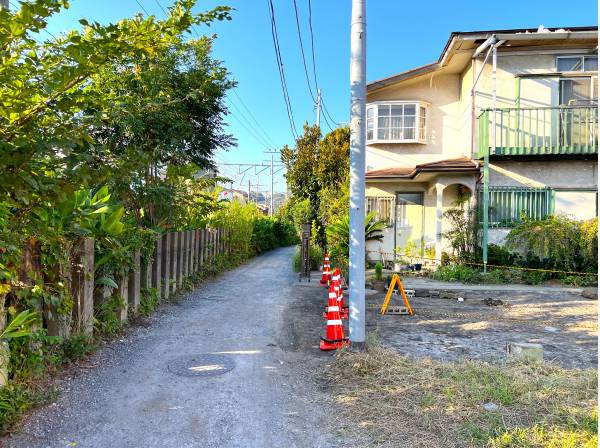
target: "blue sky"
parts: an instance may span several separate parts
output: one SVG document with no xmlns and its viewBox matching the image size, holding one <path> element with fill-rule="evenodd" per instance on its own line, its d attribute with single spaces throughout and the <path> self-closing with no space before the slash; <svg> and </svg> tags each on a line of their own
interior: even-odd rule
<svg viewBox="0 0 600 448">
<path fill-rule="evenodd" d="M 451 31 L 463 31 L 508 28 L 536 27 L 541 24 L 547 27 L 597 25 L 597 2 L 593 0 L 506 0 L 498 2 L 431 0 L 427 1 L 367 0 L 368 40 L 367 80 L 373 80 L 437 60 Z M 274 53 L 267 0 L 199 0 L 195 10 L 201 11 L 220 4 L 235 7 L 232 22 L 217 23 L 210 28 L 200 28 L 199 32 L 218 35 L 214 50 L 215 57 L 223 61 L 238 84 L 237 95 L 230 95 L 232 104 L 229 131 L 237 137 L 240 146 L 218 154 L 218 160 L 231 163 L 260 163 L 270 158 L 262 152 L 268 149 L 266 144 L 280 146 L 293 143 L 284 103 Z M 351 0 L 312 0 L 312 10 L 317 78 L 327 108 L 335 122 L 347 122 L 349 114 L 349 28 Z M 314 105 L 309 94 L 303 68 L 295 20 L 293 0 L 273 0 L 282 55 L 297 132 L 301 132 L 303 122 L 313 123 L 315 119 Z M 56 33 L 78 27 L 78 19 L 83 17 L 105 23 L 143 11 L 135 0 L 71 0 L 71 7 L 50 20 L 49 31 Z M 312 72 L 308 20 L 308 0 L 297 0 L 307 62 Z M 138 0 L 151 15 L 165 16 L 156 0 Z M 264 174 L 251 177 L 252 183 L 263 183 L 265 191 L 269 186 L 268 177 Z M 284 192 L 285 186 L 279 174 L 275 190 Z M 232 168 L 225 168 L 225 173 L 241 181 Z M 174 0 L 157 0 L 163 6 L 167 8 Z M 254 118 L 249 115 L 244 105 L 252 112 Z"/>
</svg>

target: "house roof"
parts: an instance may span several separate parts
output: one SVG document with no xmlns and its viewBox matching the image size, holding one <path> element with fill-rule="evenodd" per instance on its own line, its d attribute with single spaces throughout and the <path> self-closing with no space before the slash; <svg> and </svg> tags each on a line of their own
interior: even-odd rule
<svg viewBox="0 0 600 448">
<path fill-rule="evenodd" d="M 463 157 L 458 158 L 441 160 L 439 161 L 416 165 L 415 167 L 394 167 L 377 170 L 367 171 L 366 178 L 403 178 L 412 179 L 422 172 L 452 172 L 479 171 L 479 163 L 474 161 L 467 157 Z"/>
<path fill-rule="evenodd" d="M 500 29 L 473 31 L 456 31 L 451 33 L 437 61 L 399 73 L 394 75 L 367 83 L 367 90 L 371 91 L 408 79 L 414 78 L 429 73 L 437 71 L 445 66 L 450 62 L 452 54 L 457 51 L 470 50 L 474 51 L 481 42 L 493 35 L 497 35 L 499 39 L 514 39 L 519 40 L 523 39 L 524 35 L 530 35 L 524 37 L 535 37 L 540 39 L 540 41 L 546 41 L 550 38 L 563 39 L 568 38 L 574 34 L 578 34 L 581 37 L 588 37 L 593 40 L 597 40 L 598 26 L 592 26 L 571 27 L 563 28 L 545 28 L 541 26 L 537 28 L 505 29 Z"/>
</svg>

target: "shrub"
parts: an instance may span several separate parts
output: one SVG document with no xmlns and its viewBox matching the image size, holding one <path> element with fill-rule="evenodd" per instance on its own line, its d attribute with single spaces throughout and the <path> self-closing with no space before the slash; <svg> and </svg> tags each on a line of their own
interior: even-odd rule
<svg viewBox="0 0 600 448">
<path fill-rule="evenodd" d="M 479 272 L 475 269 L 471 268 L 467 266 L 456 264 L 450 264 L 446 265 L 442 265 L 434 272 L 433 277 L 434 279 L 444 281 L 458 281 L 466 283 L 472 282 L 476 278 L 478 277 Z"/>
<path fill-rule="evenodd" d="M 312 270 L 318 270 L 321 263 L 323 259 L 323 254 L 321 250 L 317 246 L 311 245 L 309 250 L 310 268 Z M 295 252 L 292 261 L 292 265 L 294 272 L 300 272 L 301 264 L 301 254 L 300 247 L 298 247 Z"/>
<path fill-rule="evenodd" d="M 377 262 L 374 269 L 375 269 L 375 280 L 379 281 L 382 280 L 383 276 L 383 265 L 379 262 Z"/>
<path fill-rule="evenodd" d="M 525 220 L 514 228 L 508 235 L 506 241 L 507 249 L 515 251 L 526 258 L 527 262 L 538 262 L 544 268 L 567 271 L 582 271 L 595 272 L 597 268 L 597 218 L 589 221 L 577 221 L 562 215 L 557 215 L 538 220 Z"/>
</svg>

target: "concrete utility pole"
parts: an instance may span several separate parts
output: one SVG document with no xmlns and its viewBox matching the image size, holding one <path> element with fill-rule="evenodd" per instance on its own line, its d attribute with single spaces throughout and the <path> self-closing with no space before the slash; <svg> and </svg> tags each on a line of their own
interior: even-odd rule
<svg viewBox="0 0 600 448">
<path fill-rule="evenodd" d="M 318 128 L 320 133 L 320 124 L 321 102 L 321 91 L 319 88 L 317 92 L 316 113 L 316 125 Z M 315 159 L 317 159 L 319 154 L 319 138 L 320 136 L 318 134 L 316 141 L 316 146 Z"/>
<path fill-rule="evenodd" d="M 350 226 L 349 295 L 349 307 L 350 311 L 349 326 L 349 335 L 351 342 L 360 347 L 365 341 L 365 230 L 364 226 L 365 216 L 365 157 L 366 131 L 365 127 L 366 101 L 366 0 L 352 0 L 351 39 L 350 81 L 351 93 L 350 160 L 350 195 L 349 222 Z"/>
<path fill-rule="evenodd" d="M 270 206 L 269 215 L 273 217 L 274 205 L 274 156 L 272 152 L 271 154 L 271 191 Z"/>
</svg>

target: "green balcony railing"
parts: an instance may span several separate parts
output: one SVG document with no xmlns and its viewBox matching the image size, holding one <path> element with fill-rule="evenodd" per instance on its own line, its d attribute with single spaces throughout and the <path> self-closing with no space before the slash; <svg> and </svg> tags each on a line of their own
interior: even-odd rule
<svg viewBox="0 0 600 448">
<path fill-rule="evenodd" d="M 497 186 L 495 187 L 489 187 L 489 193 L 488 224 L 490 228 L 499 228 L 512 227 L 516 225 L 524 219 L 541 219 L 549 215 L 554 213 L 554 190 L 547 187 L 540 188 L 526 187 L 519 187 Z M 480 207 L 479 216 L 483 217 L 483 191 L 478 191 L 479 199 L 478 203 Z"/>
<path fill-rule="evenodd" d="M 598 111 L 597 106 L 559 106 L 557 107 L 519 108 L 485 109 L 478 118 L 479 145 L 478 150 L 478 157 L 483 157 L 488 150 L 491 156 L 565 155 L 586 154 L 598 154 Z M 495 115 L 495 148 L 492 139 L 492 130 L 494 113 Z"/>
</svg>

